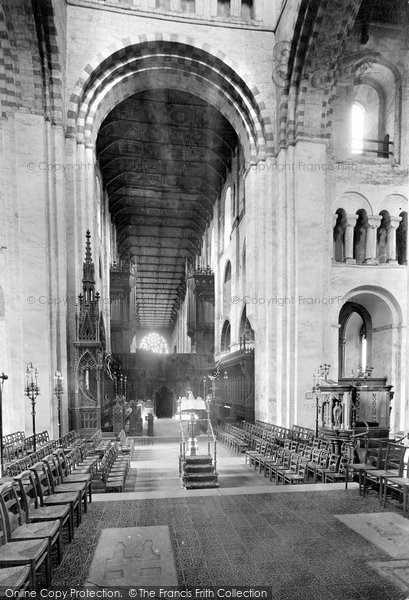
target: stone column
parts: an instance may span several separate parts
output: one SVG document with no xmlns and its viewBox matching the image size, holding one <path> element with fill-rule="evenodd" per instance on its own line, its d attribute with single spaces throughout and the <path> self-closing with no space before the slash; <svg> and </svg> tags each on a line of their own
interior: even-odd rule
<svg viewBox="0 0 409 600">
<path fill-rule="evenodd" d="M 180 12 L 181 10 L 181 0 L 170 0 L 170 10 L 173 11 Z"/>
<path fill-rule="evenodd" d="M 388 255 L 387 264 L 398 264 L 396 257 L 396 231 L 402 219 L 401 217 L 390 217 L 387 239 L 387 257 Z"/>
<path fill-rule="evenodd" d="M 209 16 L 217 16 L 217 12 L 218 4 L 217 0 L 210 0 L 210 14 Z M 208 12 L 206 11 L 204 16 L 208 16 L 206 13 Z"/>
<path fill-rule="evenodd" d="M 353 244 L 354 242 L 354 230 L 358 216 L 357 214 L 347 214 L 346 217 L 345 244 L 345 263 L 350 264 L 355 264 L 356 262 L 353 256 L 354 252 Z"/>
<path fill-rule="evenodd" d="M 230 0 L 230 15 L 233 17 L 240 17 L 241 15 L 241 0 Z"/>
<path fill-rule="evenodd" d="M 367 233 L 366 240 L 365 259 L 364 264 L 374 265 L 378 264 L 378 259 L 376 258 L 377 238 L 376 233 L 379 226 L 383 218 L 379 215 L 372 216 L 368 216 L 367 221 Z"/>
<path fill-rule="evenodd" d="M 338 218 L 338 213 L 337 215 L 336 213 L 332 215 L 332 257 L 332 261 L 334 264 L 335 260 L 335 251 L 333 233 L 334 233 L 334 229 L 336 225 Z"/>
</svg>

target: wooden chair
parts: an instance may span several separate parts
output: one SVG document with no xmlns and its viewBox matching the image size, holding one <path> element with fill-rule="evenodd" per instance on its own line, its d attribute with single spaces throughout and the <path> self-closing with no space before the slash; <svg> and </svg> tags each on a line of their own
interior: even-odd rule
<svg viewBox="0 0 409 600">
<path fill-rule="evenodd" d="M 348 469 L 348 456 L 344 455 L 340 457 L 338 468 L 335 472 L 334 470 L 328 471 L 328 470 L 324 472 L 324 483 L 332 483 L 341 482 L 345 481 L 349 474 Z"/>
<path fill-rule="evenodd" d="M 245 455 L 245 462 L 247 465 L 247 459 L 248 461 L 249 457 L 255 454 L 259 454 L 261 450 L 261 446 L 262 442 L 256 442 L 253 449 L 246 450 Z"/>
<path fill-rule="evenodd" d="M 54 453 L 58 464 L 60 475 L 60 479 L 62 483 L 81 483 L 85 484 L 86 490 L 88 493 L 89 502 L 92 502 L 92 481 L 90 473 L 72 473 L 71 468 L 71 464 L 70 460 L 66 455 L 63 449 L 59 447 Z"/>
<path fill-rule="evenodd" d="M 366 439 L 365 448 L 365 452 L 363 462 L 348 462 L 345 483 L 345 487 L 347 490 L 350 473 L 353 480 L 357 475 L 359 486 L 359 494 L 362 495 L 362 489 L 363 475 L 364 471 L 381 469 L 385 459 L 386 447 L 386 443 L 383 441 L 372 440 Z M 358 456 L 355 449 L 354 456 Z"/>
<path fill-rule="evenodd" d="M 0 502 L 2 502 L 6 520 L 8 539 L 12 541 L 23 541 L 33 539 L 41 539 L 46 538 L 49 542 L 49 552 L 51 553 L 54 546 L 57 548 L 58 562 L 62 561 L 62 529 L 60 521 L 56 520 L 40 523 L 32 523 L 26 522 L 25 514 L 21 507 L 16 488 L 19 484 L 6 483 L 0 487 Z"/>
<path fill-rule="evenodd" d="M 291 484 L 307 483 L 308 479 L 308 467 L 309 457 L 299 457 L 297 467 L 295 471 L 288 471 L 284 473 L 283 484 L 287 484 L 293 485 Z"/>
<path fill-rule="evenodd" d="M 300 455 L 296 453 L 291 454 L 289 464 L 287 468 L 285 466 L 276 468 L 276 484 L 280 484 L 280 479 L 284 484 L 284 479 L 285 475 L 297 474 L 298 470 L 298 466 L 300 459 Z"/>
<path fill-rule="evenodd" d="M 41 539 L 22 541 L 10 541 L 7 536 L 7 523 L 3 505 L 0 501 L 0 568 L 7 567 L 29 566 L 31 573 L 31 585 L 35 588 L 37 579 L 37 572 L 44 566 L 47 586 L 51 584 L 51 565 L 48 539 Z"/>
<path fill-rule="evenodd" d="M 40 499 L 37 492 L 37 488 L 33 472 L 30 469 L 18 475 L 15 479 L 19 486 L 20 492 L 20 497 L 26 516 L 26 521 L 30 523 L 45 523 L 58 519 L 63 527 L 67 527 L 68 536 L 70 543 L 74 535 L 74 526 L 69 503 L 65 504 L 50 506 L 41 506 Z"/>
<path fill-rule="evenodd" d="M 0 568 L 0 590 L 9 590 L 13 598 L 20 597 L 25 597 L 24 592 L 30 587 L 32 587 L 31 576 L 31 570 L 30 566 L 21 566 L 17 567 L 6 567 Z"/>
<path fill-rule="evenodd" d="M 268 450 L 269 446 L 270 445 L 266 442 L 262 442 L 260 445 L 260 451 L 257 453 L 252 453 L 249 457 L 249 466 L 254 466 L 254 470 L 256 470 L 257 465 L 259 464 L 259 460 L 265 456 Z"/>
<path fill-rule="evenodd" d="M 317 481 L 317 477 L 316 472 L 318 468 L 326 468 L 328 464 L 330 453 L 326 451 L 320 449 L 318 461 L 312 460 L 309 462 L 307 469 L 308 471 L 308 475 L 312 475 L 314 483 Z"/>
<path fill-rule="evenodd" d="M 326 466 L 320 466 L 316 468 L 314 478 L 314 483 L 316 483 L 320 478 L 323 483 L 325 480 L 326 474 L 331 473 L 337 473 L 339 467 L 341 456 L 331 453 L 329 456 L 328 462 Z"/>
<path fill-rule="evenodd" d="M 76 483 L 62 483 L 57 458 L 53 455 L 48 455 L 43 461 L 48 469 L 49 480 L 51 485 L 51 491 L 53 494 L 68 493 L 78 494 L 79 502 L 79 506 L 77 514 L 80 523 L 82 519 L 82 507 L 84 508 L 84 512 L 87 512 L 87 500 L 88 500 L 86 484 L 82 482 Z"/>
<path fill-rule="evenodd" d="M 74 523 L 74 514 L 77 514 L 77 526 L 81 523 L 81 503 L 79 494 L 75 492 L 55 493 L 52 492 L 51 484 L 49 480 L 48 471 L 46 464 L 42 462 L 37 462 L 31 469 L 36 479 L 37 490 L 40 500 L 41 506 L 69 505 L 71 513 L 71 522 Z"/>
<path fill-rule="evenodd" d="M 396 477 L 399 478 L 403 476 L 404 458 L 407 448 L 400 444 L 392 443 L 388 443 L 386 451 L 384 469 L 363 469 L 362 491 L 362 495 L 365 496 L 367 487 L 369 485 L 378 489 L 378 495 L 381 502 L 382 498 L 381 490 L 384 480 Z"/>
<path fill-rule="evenodd" d="M 386 503 L 388 490 L 392 493 L 398 493 L 402 495 L 402 502 L 403 516 L 405 517 L 409 516 L 409 477 L 401 477 L 387 476 L 383 478 L 382 483 L 381 495 L 382 501 L 382 506 L 385 507 Z"/>
</svg>

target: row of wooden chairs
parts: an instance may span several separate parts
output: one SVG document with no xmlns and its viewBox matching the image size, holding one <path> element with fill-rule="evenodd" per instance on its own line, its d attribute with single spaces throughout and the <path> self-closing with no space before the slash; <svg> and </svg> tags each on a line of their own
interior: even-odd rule
<svg viewBox="0 0 409 600">
<path fill-rule="evenodd" d="M 59 447 L 69 449 L 77 444 L 80 444 L 82 441 L 77 431 L 72 431 L 65 435 L 60 440 L 50 441 L 47 432 L 43 432 L 46 434 L 39 439 L 36 452 L 24 452 L 22 456 L 17 457 L 12 461 L 8 462 L 6 450 L 4 455 L 5 471 L 6 476 L 12 477 L 33 465 L 34 463 L 39 461 Z"/>
<path fill-rule="evenodd" d="M 241 453 L 250 448 L 254 448 L 255 444 L 259 442 L 276 443 L 283 445 L 286 440 L 290 440 L 310 444 L 314 441 L 314 433 L 311 429 L 295 425 L 291 429 L 259 421 L 254 423 L 244 422 L 235 424 L 229 423 L 223 424 L 216 429 L 216 435 L 221 442 L 237 453 Z"/>
<path fill-rule="evenodd" d="M 99 465 L 99 472 L 106 491 L 117 491 L 121 492 L 124 490 L 125 482 L 129 469 L 130 462 L 129 458 L 120 454 L 120 446 L 118 441 L 110 446 L 108 450 L 105 453 Z"/>
<path fill-rule="evenodd" d="M 121 449 L 122 454 L 130 454 L 132 449 L 132 443 L 131 438 L 128 437 L 124 429 L 122 429 L 118 435 L 117 437 L 117 441 L 119 442 Z"/>
<path fill-rule="evenodd" d="M 409 516 L 409 481 L 408 472 L 409 466 L 407 454 L 409 454 L 409 449 L 401 443 L 389 442 L 375 442 L 371 440 L 367 440 L 363 462 L 351 462 L 347 464 L 347 470 L 358 480 L 359 486 L 359 494 L 364 496 L 371 490 L 375 490 L 378 495 L 381 505 L 385 508 L 388 495 L 401 499 L 404 518 Z"/>
<path fill-rule="evenodd" d="M 37 448 L 46 445 L 49 441 L 49 435 L 47 431 L 45 431 L 25 438 L 23 431 L 9 436 L 5 436 L 5 438 L 13 438 L 13 441 L 5 444 L 3 439 L 3 459 L 5 463 L 10 463 L 26 456 L 32 452 L 34 448 L 34 439 Z"/>
<path fill-rule="evenodd" d="M 102 457 L 107 451 L 111 444 L 111 440 L 107 438 L 103 438 L 102 431 L 99 429 L 89 438 L 85 440 L 88 446 L 92 452 Z"/>
<path fill-rule="evenodd" d="M 63 539 L 63 529 L 67 528 L 69 542 L 74 538 L 74 513 L 78 527 L 82 518 L 82 506 L 87 512 L 87 504 L 91 499 L 91 467 L 96 458 L 80 461 L 78 449 L 66 454 L 63 448 L 58 448 L 54 452 L 15 477 L 14 480 L 2 480 L 0 487 L 0 585 L 19 593 L 36 586 L 39 571 L 43 569 L 47 586 L 51 584 L 51 556 L 55 548 L 58 562 L 62 561 Z"/>
<path fill-rule="evenodd" d="M 256 449 L 246 451 L 246 461 L 261 473 L 263 471 L 265 477 L 269 476 L 270 481 L 274 480 L 276 484 L 281 483 L 285 484 L 306 483 L 312 480 L 315 484 L 318 480 L 325 483 L 344 481 L 347 474 L 347 468 L 348 456 L 346 452 L 339 455 L 332 453 L 328 442 L 319 440 L 313 445 L 300 443 L 290 440 L 286 440 L 283 446 L 276 443 L 259 442 Z"/>
<path fill-rule="evenodd" d="M 21 431 L 17 431 L 10 434 L 7 434 L 3 436 L 3 446 L 12 445 L 19 445 L 24 444 L 25 438 L 25 433 Z"/>
</svg>

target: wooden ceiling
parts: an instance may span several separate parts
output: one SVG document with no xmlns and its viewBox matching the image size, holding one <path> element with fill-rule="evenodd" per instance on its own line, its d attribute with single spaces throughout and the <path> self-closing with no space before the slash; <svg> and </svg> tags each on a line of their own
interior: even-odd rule
<svg viewBox="0 0 409 600">
<path fill-rule="evenodd" d="M 213 215 L 213 206 L 224 182 L 237 142 L 237 135 L 227 120 L 212 106 L 196 96 L 175 90 L 150 90 L 130 97 L 115 107 L 102 124 L 97 141 L 97 154 L 105 188 L 108 194 L 111 215 L 117 229 L 118 248 L 121 258 L 133 256 L 137 265 L 137 306 L 136 325 L 150 330 L 171 330 L 185 292 L 185 261 L 200 253 L 203 234 Z"/>
</svg>

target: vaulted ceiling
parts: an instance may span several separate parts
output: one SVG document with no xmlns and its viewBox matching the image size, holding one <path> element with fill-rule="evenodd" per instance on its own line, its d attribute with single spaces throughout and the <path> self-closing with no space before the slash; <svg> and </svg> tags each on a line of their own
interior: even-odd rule
<svg viewBox="0 0 409 600">
<path fill-rule="evenodd" d="M 173 327 L 178 309 L 185 293 L 185 260 L 199 254 L 204 231 L 213 214 L 213 206 L 224 182 L 237 142 L 237 135 L 227 120 L 213 107 L 196 96 L 176 90 L 150 90 L 133 96 L 122 102 L 110 113 L 102 124 L 97 141 L 97 154 L 105 187 L 109 197 L 110 212 L 116 226 L 118 246 L 121 257 L 133 256 L 137 265 L 137 325 L 142 328 L 168 330 Z"/>
</svg>

